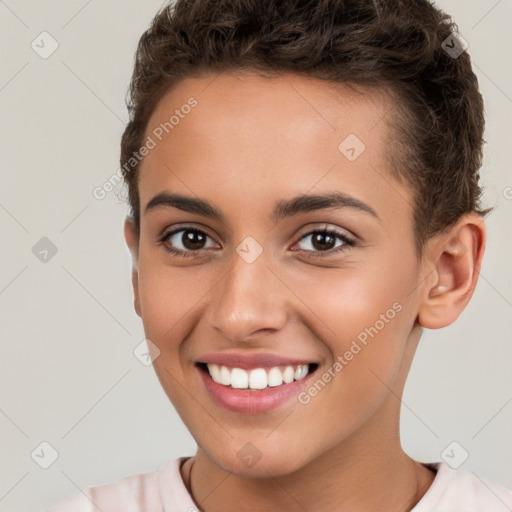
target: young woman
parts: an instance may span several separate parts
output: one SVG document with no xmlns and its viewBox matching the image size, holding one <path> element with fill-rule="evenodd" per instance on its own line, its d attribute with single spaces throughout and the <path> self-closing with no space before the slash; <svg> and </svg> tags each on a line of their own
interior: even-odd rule
<svg viewBox="0 0 512 512">
<path fill-rule="evenodd" d="M 438 329 L 452 324 L 468 304 L 476 285 L 486 240 L 478 177 L 482 157 L 483 105 L 469 57 L 448 16 L 426 0 L 373 1 L 369 0 L 180 0 L 161 9 L 140 41 L 131 85 L 130 120 L 122 139 L 121 166 L 128 186 L 131 212 L 125 223 L 125 237 L 132 254 L 135 310 L 142 319 L 153 364 L 165 392 L 198 444 L 196 455 L 175 460 L 155 472 L 136 475 L 77 494 L 53 511 L 316 511 L 511 511 L 512 492 L 440 461 L 418 462 L 402 451 L 398 432 L 402 390 L 423 328 Z"/>
</svg>

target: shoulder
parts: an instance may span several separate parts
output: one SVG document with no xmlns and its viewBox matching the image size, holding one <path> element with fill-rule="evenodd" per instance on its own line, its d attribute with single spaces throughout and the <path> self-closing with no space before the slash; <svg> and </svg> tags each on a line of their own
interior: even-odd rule
<svg viewBox="0 0 512 512">
<path fill-rule="evenodd" d="M 126 512 L 141 512 L 163 510 L 163 499 L 161 491 L 161 485 L 162 475 L 180 477 L 179 468 L 182 458 L 174 460 L 156 471 L 131 475 L 115 482 L 93 487 L 88 487 L 82 491 L 73 495 L 55 506 L 48 509 L 44 512 L 99 512 L 112 512 L 122 510 Z"/>
<path fill-rule="evenodd" d="M 433 482 L 428 490 L 412 512 L 479 512 L 483 510 L 487 512 L 510 512 L 512 508 L 512 490 L 497 484 L 481 478 L 472 472 L 452 469 L 445 463 L 438 463 L 425 464 L 438 472 Z"/>
</svg>

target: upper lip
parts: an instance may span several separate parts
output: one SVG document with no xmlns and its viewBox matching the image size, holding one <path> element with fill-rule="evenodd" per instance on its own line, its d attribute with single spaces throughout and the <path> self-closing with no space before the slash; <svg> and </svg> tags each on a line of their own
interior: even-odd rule
<svg viewBox="0 0 512 512">
<path fill-rule="evenodd" d="M 197 363 L 211 363 L 233 368 L 249 369 L 260 368 L 268 368 L 282 366 L 291 366 L 304 365 L 314 363 L 312 359 L 301 359 L 285 357 L 268 353 L 249 354 L 239 353 L 214 353 L 207 354 L 197 359 Z"/>
</svg>

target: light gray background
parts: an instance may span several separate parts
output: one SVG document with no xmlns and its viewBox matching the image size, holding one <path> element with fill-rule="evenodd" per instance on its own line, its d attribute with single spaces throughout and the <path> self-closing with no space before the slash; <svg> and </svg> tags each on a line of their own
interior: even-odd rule
<svg viewBox="0 0 512 512">
<path fill-rule="evenodd" d="M 154 471 L 175 457 L 194 454 L 195 445 L 161 388 L 151 366 L 145 367 L 131 352 L 144 338 L 142 323 L 133 310 L 129 255 L 121 232 L 126 206 L 113 192 L 101 201 L 94 198 L 92 190 L 106 182 L 118 169 L 120 139 L 127 116 L 124 102 L 137 41 L 162 3 L 158 0 L 78 0 L 54 1 L 0 0 L 0 81 L 1 135 L 0 241 L 1 381 L 0 424 L 1 439 L 0 510 L 17 512 L 39 510 L 89 486 L 113 482 L 131 474 Z M 445 0 L 435 3 L 454 16 L 467 42 L 487 106 L 487 144 L 482 176 L 486 189 L 485 204 L 498 206 L 487 220 L 489 242 L 479 282 L 472 302 L 453 326 L 440 330 L 424 332 L 404 394 L 401 423 L 403 446 L 410 455 L 422 461 L 437 461 L 450 442 L 457 441 L 470 455 L 460 468 L 512 488 L 512 371 L 512 273 L 510 269 L 512 200 L 512 178 L 510 167 L 512 96 L 512 76 L 510 63 L 512 0 L 489 1 Z M 41 469 L 30 455 L 45 440 L 58 450 L 59 457 L 48 469 Z M 50 58 L 42 59 L 31 47 L 31 42 L 45 30 L 60 44 Z M 31 251 L 40 238 L 47 237 L 59 248 L 57 254 L 43 264 Z"/>
</svg>

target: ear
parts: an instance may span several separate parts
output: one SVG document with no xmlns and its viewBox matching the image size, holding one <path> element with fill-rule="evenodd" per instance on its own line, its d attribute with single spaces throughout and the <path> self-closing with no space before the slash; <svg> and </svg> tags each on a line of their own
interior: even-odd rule
<svg viewBox="0 0 512 512">
<path fill-rule="evenodd" d="M 124 224 L 124 237 L 132 257 L 132 284 L 134 292 L 134 307 L 136 312 L 139 317 L 141 316 L 138 282 L 138 257 L 139 235 L 139 231 L 131 217 L 126 217 Z"/>
<path fill-rule="evenodd" d="M 483 218 L 476 213 L 472 212 L 464 215 L 448 232 L 434 238 L 433 242 L 428 244 L 424 260 L 429 263 L 426 269 L 428 275 L 424 282 L 420 307 L 418 313 L 418 321 L 424 328 L 435 329 L 445 327 L 451 324 L 459 317 L 471 298 L 477 283 L 486 243 L 486 231 Z"/>
</svg>

